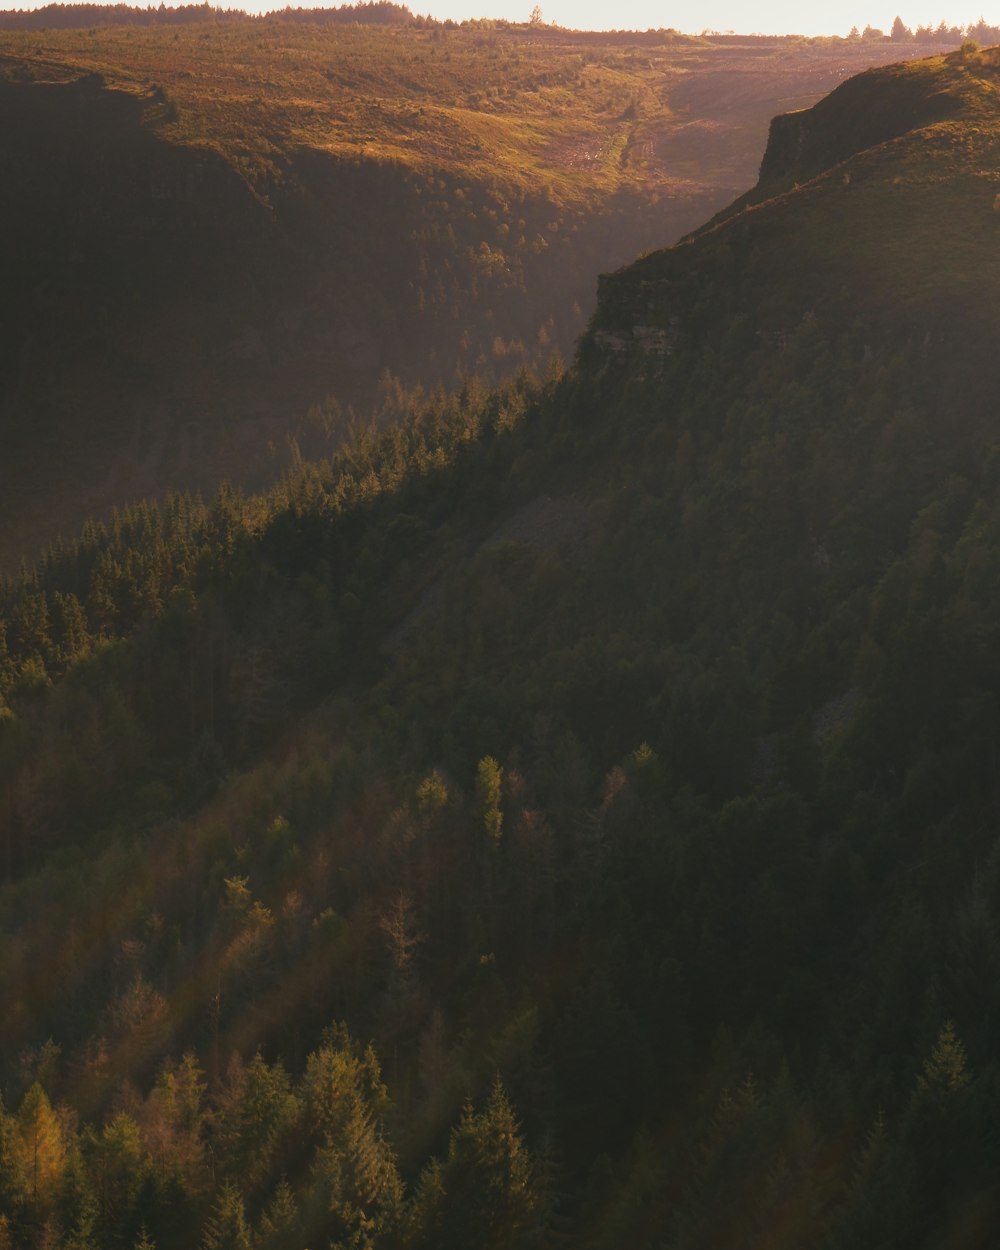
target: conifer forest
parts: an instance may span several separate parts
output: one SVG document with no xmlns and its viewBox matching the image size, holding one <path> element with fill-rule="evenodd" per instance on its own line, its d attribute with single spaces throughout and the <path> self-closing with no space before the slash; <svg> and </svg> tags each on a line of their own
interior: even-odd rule
<svg viewBox="0 0 1000 1250">
<path fill-rule="evenodd" d="M 58 6 L 0 14 L 0 223 L 10 240 L 0 331 L 0 1250 L 988 1250 L 1000 1231 L 1000 54 L 993 28 L 896 28 L 825 39 L 570 31 L 533 20 L 440 22 L 376 1 L 260 17 L 203 7 Z"/>
</svg>

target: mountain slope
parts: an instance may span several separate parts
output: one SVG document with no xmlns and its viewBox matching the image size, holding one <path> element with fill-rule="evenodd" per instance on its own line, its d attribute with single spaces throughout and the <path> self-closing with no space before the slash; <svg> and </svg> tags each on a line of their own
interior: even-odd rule
<svg viewBox="0 0 1000 1250">
<path fill-rule="evenodd" d="M 390 430 L 360 436 L 328 463 L 301 464 L 272 496 L 136 509 L 5 588 L 2 746 L 4 859 L 0 1050 L 5 1098 L 0 1176 L 14 1245 L 69 1238 L 85 1214 L 97 1243 L 184 1245 L 229 1234 L 266 1245 L 693 1247 L 991 1246 L 998 1217 L 1000 843 L 996 840 L 1000 487 L 992 400 L 997 370 L 988 294 L 997 59 L 987 52 L 879 73 L 857 92 L 938 100 L 905 125 L 851 139 L 852 108 L 799 118 L 804 132 L 833 135 L 800 187 L 787 187 L 773 151 L 752 204 L 603 281 L 596 318 L 566 376 L 416 401 Z M 32 1187 L 27 1143 L 45 1143 L 43 1185 Z M 901 261 L 929 231 L 941 246 Z"/>
<path fill-rule="evenodd" d="M 330 26 L 278 16 L 261 21 L 236 16 L 169 27 L 5 32 L 0 38 L 0 225 L 19 245 L 9 260 L 0 323 L 0 420 L 4 434 L 0 558 L 8 569 L 52 538 L 125 501 L 174 489 L 212 490 L 225 477 L 260 488 L 296 453 L 324 453 L 348 423 L 332 403 L 316 420 L 306 414 L 330 395 L 366 415 L 382 402 L 378 383 L 388 369 L 408 385 L 451 386 L 460 373 L 496 378 L 570 350 L 592 304 L 593 274 L 692 229 L 752 181 L 768 120 L 780 100 L 809 102 L 848 72 L 892 51 L 883 45 L 759 40 L 720 44 L 663 33 L 600 36 L 526 27 Z"/>
</svg>

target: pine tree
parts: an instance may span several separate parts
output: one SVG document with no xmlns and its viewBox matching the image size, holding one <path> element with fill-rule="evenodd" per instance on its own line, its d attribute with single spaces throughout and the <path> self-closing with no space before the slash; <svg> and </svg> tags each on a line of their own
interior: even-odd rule
<svg viewBox="0 0 1000 1250">
<path fill-rule="evenodd" d="M 8 627 L 6 621 L 0 616 L 0 692 L 2 692 L 11 679 L 12 673 L 12 667 L 8 643 Z"/>
<path fill-rule="evenodd" d="M 227 1182 L 222 1188 L 206 1223 L 201 1245 L 203 1250 L 253 1250 L 253 1238 L 246 1217 L 243 1199 L 235 1185 Z"/>
<path fill-rule="evenodd" d="M 9 615 L 9 632 L 8 641 L 15 654 L 22 660 L 38 659 L 47 665 L 52 653 L 51 624 L 47 598 L 42 592 L 24 594 L 15 604 Z"/>
<path fill-rule="evenodd" d="M 396 1009 L 401 1008 L 411 1000 L 417 991 L 417 979 L 414 964 L 415 952 L 424 938 L 418 928 L 412 898 L 404 891 L 400 891 L 379 917 L 379 926 L 385 938 L 385 942 L 390 961 L 390 973 L 387 992 L 390 1006 Z"/>
<path fill-rule="evenodd" d="M 67 666 L 84 653 L 90 643 L 86 617 L 83 607 L 76 595 L 71 592 L 66 594 L 56 591 L 52 594 L 52 633 L 57 659 L 62 666 Z"/>
<path fill-rule="evenodd" d="M 105 1240 L 119 1239 L 130 1231 L 146 1175 L 148 1166 L 137 1123 L 130 1115 L 121 1111 L 93 1140 L 93 1169 L 96 1180 L 100 1210 L 100 1226 Z"/>
<path fill-rule="evenodd" d="M 47 1205 L 55 1196 L 62 1178 L 66 1161 L 66 1152 L 59 1123 L 45 1092 L 36 1082 L 25 1095 L 17 1115 L 17 1139 L 16 1148 L 30 1199 L 35 1205 Z"/>
<path fill-rule="evenodd" d="M 890 31 L 890 38 L 896 42 L 902 42 L 913 38 L 912 32 L 904 23 L 900 16 L 896 15 Z"/>
<path fill-rule="evenodd" d="M 193 1055 L 188 1051 L 178 1066 L 168 1065 L 161 1071 L 144 1107 L 141 1123 L 142 1137 L 162 1177 L 172 1172 L 182 1178 L 187 1187 L 197 1189 L 201 1185 L 204 1171 L 205 1151 L 203 1132 L 206 1116 L 204 1105 L 205 1084 L 204 1075 Z"/>
<path fill-rule="evenodd" d="M 16 1214 L 24 1208 L 29 1197 L 28 1176 L 25 1166 L 24 1153 L 17 1119 L 6 1111 L 0 1098 L 0 1217 L 5 1222 L 0 1229 L 0 1247 L 2 1247 L 4 1235 L 12 1236 L 12 1225 Z"/>
<path fill-rule="evenodd" d="M 280 1063 L 269 1066 L 258 1051 L 248 1065 L 233 1064 L 227 1077 L 228 1090 L 219 1108 L 218 1142 L 228 1173 L 245 1188 L 261 1183 L 269 1174 L 284 1133 L 299 1114 L 299 1102 L 291 1092 L 288 1074 Z"/>
<path fill-rule="evenodd" d="M 955 1032 L 954 1025 L 949 1021 L 942 1026 L 932 1051 L 917 1079 L 916 1102 L 931 1105 L 940 1110 L 945 1110 L 968 1087 L 970 1079 L 966 1064 L 965 1049 Z"/>
<path fill-rule="evenodd" d="M 513 1109 L 498 1075 L 481 1114 L 468 1103 L 451 1136 L 447 1158 L 443 1165 L 432 1165 L 422 1176 L 412 1220 L 415 1245 L 440 1250 L 459 1250 L 474 1245 L 480 1250 L 531 1250 L 546 1243 L 550 1204 L 537 1166 L 523 1141 Z"/>
<path fill-rule="evenodd" d="M 480 760 L 477 769 L 476 792 L 488 844 L 494 846 L 498 844 L 502 836 L 503 822 L 501 807 L 501 793 L 502 771 L 499 764 L 493 757 L 487 756 Z"/>
<path fill-rule="evenodd" d="M 57 1207 L 58 1222 L 63 1231 L 66 1250 L 97 1250 L 96 1230 L 99 1213 L 98 1200 L 78 1147 L 74 1146 L 69 1150 Z"/>
<path fill-rule="evenodd" d="M 280 1181 L 270 1202 L 261 1216 L 258 1228 L 258 1240 L 261 1250 L 282 1250 L 290 1244 L 299 1213 L 295 1195 L 284 1176 Z"/>
<path fill-rule="evenodd" d="M 378 1065 L 371 1047 L 360 1058 L 353 1052 L 346 1031 L 337 1031 L 338 1044 L 327 1044 L 309 1057 L 302 1088 L 311 1135 L 318 1145 L 314 1160 L 312 1192 L 309 1205 L 316 1233 L 331 1236 L 339 1244 L 366 1248 L 399 1224 L 403 1193 L 394 1154 L 379 1125 L 387 1100 Z"/>
</svg>

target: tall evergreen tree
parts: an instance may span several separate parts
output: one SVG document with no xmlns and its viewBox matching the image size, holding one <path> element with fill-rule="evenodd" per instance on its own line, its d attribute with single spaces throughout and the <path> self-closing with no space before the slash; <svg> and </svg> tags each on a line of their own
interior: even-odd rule
<svg viewBox="0 0 1000 1250">
<path fill-rule="evenodd" d="M 24 1096 L 17 1117 L 17 1135 L 15 1149 L 30 1201 L 38 1207 L 48 1207 L 57 1195 L 66 1164 L 67 1153 L 60 1125 L 46 1093 L 40 1085 L 35 1082 Z"/>
<path fill-rule="evenodd" d="M 524 1142 L 514 1113 L 499 1076 L 495 1080 L 484 1109 L 478 1113 L 468 1103 L 457 1126 L 452 1131 L 447 1157 L 443 1164 L 432 1163 L 420 1181 L 412 1218 L 414 1246 L 455 1250 L 474 1245 L 484 1250 L 534 1250 L 547 1244 L 551 1202 L 542 1180 L 540 1170 Z"/>
<path fill-rule="evenodd" d="M 254 1250 L 252 1231 L 247 1221 L 243 1199 L 235 1185 L 227 1181 L 222 1187 L 206 1222 L 201 1243 L 201 1250 Z"/>
</svg>

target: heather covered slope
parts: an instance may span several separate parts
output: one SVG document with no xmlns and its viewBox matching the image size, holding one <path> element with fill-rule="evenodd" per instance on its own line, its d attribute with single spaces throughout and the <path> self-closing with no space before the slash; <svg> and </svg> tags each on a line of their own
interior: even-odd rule
<svg viewBox="0 0 1000 1250">
<path fill-rule="evenodd" d="M 603 36 L 524 27 L 345 26 L 232 18 L 166 27 L 8 31 L 0 34 L 0 227 L 11 240 L 0 321 L 0 418 L 4 439 L 0 557 L 8 569 L 58 532 L 73 533 L 87 514 L 170 488 L 212 489 L 224 475 L 249 485 L 267 484 L 295 452 L 325 451 L 344 421 L 311 422 L 307 410 L 330 395 L 368 415 L 386 369 L 410 384 L 453 386 L 459 371 L 496 379 L 570 349 L 593 305 L 593 275 L 690 231 L 754 180 L 769 117 L 780 107 L 809 103 L 856 67 L 918 46 L 767 40 L 716 43 L 663 33 Z"/>
<path fill-rule="evenodd" d="M 1 815 L 3 835 L 0 1180 L 12 1245 L 503 1247 L 920 1247 L 991 1247 L 1000 1214 L 1000 1091 L 997 633 L 1000 513 L 992 323 L 966 307 L 987 290 L 996 62 L 986 53 L 914 67 L 945 105 L 855 151 L 715 225 L 604 280 L 597 315 L 567 375 L 414 403 L 385 434 L 358 436 L 329 463 L 300 464 L 273 495 L 139 508 L 59 552 L 5 590 Z M 935 229 L 941 248 L 882 272 L 872 258 Z M 859 86 L 892 103 L 903 72 L 891 69 Z M 822 261 L 834 222 L 858 243 Z M 802 126 L 839 126 L 832 105 Z M 962 264 L 964 237 L 980 248 L 977 264 Z"/>
</svg>

